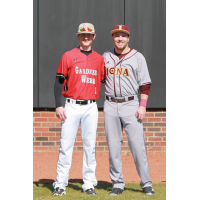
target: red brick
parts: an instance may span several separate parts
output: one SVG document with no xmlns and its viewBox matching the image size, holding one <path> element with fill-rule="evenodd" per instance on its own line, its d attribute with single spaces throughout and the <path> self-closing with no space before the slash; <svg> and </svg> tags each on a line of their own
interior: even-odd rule
<svg viewBox="0 0 200 200">
<path fill-rule="evenodd" d="M 58 147 L 49 147 L 49 150 L 52 151 L 57 151 L 58 152 L 60 148 Z"/>
<path fill-rule="evenodd" d="M 41 123 L 33 123 L 33 127 L 40 127 L 41 125 Z"/>
<path fill-rule="evenodd" d="M 42 142 L 42 146 L 54 146 L 55 144 L 55 142 Z"/>
<path fill-rule="evenodd" d="M 98 123 L 98 127 L 104 127 L 104 123 Z"/>
<path fill-rule="evenodd" d="M 106 141 L 106 137 L 98 137 L 97 136 L 96 141 Z"/>
<path fill-rule="evenodd" d="M 34 147 L 35 151 L 47 151 L 48 149 L 48 147 Z"/>
<path fill-rule="evenodd" d="M 161 138 L 164 140 L 162 141 L 166 141 L 166 137 Z"/>
<path fill-rule="evenodd" d="M 128 147 L 121 147 L 121 148 L 122 151 L 127 150 L 125 151 L 130 151 L 130 148 Z"/>
<path fill-rule="evenodd" d="M 99 112 L 99 116 L 98 114 L 99 118 L 104 118 L 104 116 L 103 112 Z"/>
<path fill-rule="evenodd" d="M 155 113 L 155 117 L 166 117 L 166 113 Z"/>
<path fill-rule="evenodd" d="M 35 113 L 34 111 L 33 116 L 34 117 L 40 117 L 42 115 L 39 113 Z"/>
<path fill-rule="evenodd" d="M 153 136 L 155 134 L 152 132 L 145 132 L 145 134 L 144 132 L 145 136 Z"/>
<path fill-rule="evenodd" d="M 162 121 L 165 122 L 166 122 L 166 118 L 162 118 Z"/>
<path fill-rule="evenodd" d="M 166 146 L 166 142 L 155 142 L 155 146 Z"/>
<path fill-rule="evenodd" d="M 35 137 L 36 141 L 48 141 L 48 137 L 36 137 L 36 139 Z"/>
<path fill-rule="evenodd" d="M 104 151 L 105 149 L 105 147 L 95 147 L 95 151 Z"/>
<path fill-rule="evenodd" d="M 82 141 L 82 137 L 76 137 L 76 141 Z"/>
<path fill-rule="evenodd" d="M 152 132 L 150 131 L 156 132 L 160 132 L 161 130 L 161 128 L 156 128 L 152 127 L 154 128 L 147 128 L 147 131 L 149 131 Z"/>
<path fill-rule="evenodd" d="M 49 137 L 49 141 L 60 141 L 60 137 Z"/>
<path fill-rule="evenodd" d="M 74 145 L 77 146 L 83 146 L 83 142 L 75 142 Z"/>
<path fill-rule="evenodd" d="M 77 151 L 83 151 L 83 147 L 76 147 Z"/>
<path fill-rule="evenodd" d="M 161 132 L 159 133 L 155 133 L 155 136 L 166 136 L 166 132 Z"/>
<path fill-rule="evenodd" d="M 104 128 L 97 128 L 97 132 L 104 132 L 105 131 Z"/>
<path fill-rule="evenodd" d="M 61 127 L 61 121 L 60 123 L 56 123 L 56 127 Z"/>
<path fill-rule="evenodd" d="M 162 152 L 163 151 L 166 151 L 166 147 L 161 147 Z"/>
<path fill-rule="evenodd" d="M 47 122 L 47 118 L 35 118 L 35 122 Z"/>
<path fill-rule="evenodd" d="M 49 127 L 55 127 L 55 123 L 42 123 L 42 127 L 46 126 Z"/>
<path fill-rule="evenodd" d="M 33 132 L 33 136 L 41 136 L 41 133 L 39 132 Z"/>
<path fill-rule="evenodd" d="M 52 113 L 43 113 L 41 114 L 43 118 L 44 117 L 55 117 L 55 115 L 56 117 L 55 112 L 50 112 Z"/>
<path fill-rule="evenodd" d="M 147 118 L 146 117 L 141 121 L 143 122 L 147 122 Z"/>
<path fill-rule="evenodd" d="M 150 113 L 148 111 L 145 115 L 146 119 L 148 117 L 154 117 L 154 113 Z"/>
<path fill-rule="evenodd" d="M 145 146 L 154 146 L 154 142 L 145 142 Z"/>
<path fill-rule="evenodd" d="M 45 132 L 41 134 L 43 135 L 41 136 L 55 136 L 55 132 Z"/>
<path fill-rule="evenodd" d="M 161 122 L 161 118 L 148 118 L 148 122 Z"/>
<path fill-rule="evenodd" d="M 125 137 L 123 137 L 123 141 L 128 141 L 128 139 L 125 135 Z"/>
<path fill-rule="evenodd" d="M 35 131 L 46 132 L 50 130 L 47 128 L 35 128 Z"/>
<path fill-rule="evenodd" d="M 33 142 L 33 146 L 40 146 L 41 143 L 39 142 Z"/>
<path fill-rule="evenodd" d="M 166 126 L 166 123 L 154 123 L 154 126 Z"/>
<path fill-rule="evenodd" d="M 98 122 L 104 122 L 104 118 L 98 118 Z"/>
<path fill-rule="evenodd" d="M 56 134 L 55 132 L 56 136 L 61 136 L 61 132 L 56 132 Z"/>
<path fill-rule="evenodd" d="M 98 142 L 98 146 L 107 146 L 107 142 Z"/>
<path fill-rule="evenodd" d="M 49 128 L 49 131 L 56 132 L 60 132 L 61 130 L 61 128 Z"/>
<path fill-rule="evenodd" d="M 161 147 L 148 147 L 148 151 L 160 151 L 161 149 Z"/>
<path fill-rule="evenodd" d="M 161 129 L 163 130 L 161 131 L 166 131 L 166 127 Z"/>
<path fill-rule="evenodd" d="M 143 123 L 143 126 L 146 127 L 153 127 L 153 123 Z"/>
<path fill-rule="evenodd" d="M 79 137 L 80 136 L 81 138 L 81 133 L 77 133 L 77 135 L 75 136 Z"/>
<path fill-rule="evenodd" d="M 60 122 L 61 124 L 61 120 L 60 119 L 56 117 L 57 118 L 49 118 L 49 122 Z"/>
<path fill-rule="evenodd" d="M 150 137 L 149 136 L 148 141 L 161 141 L 161 137 Z"/>
<path fill-rule="evenodd" d="M 102 131 L 101 133 L 97 133 L 97 136 L 102 136 L 106 137 L 105 131 L 104 134 Z"/>
</svg>

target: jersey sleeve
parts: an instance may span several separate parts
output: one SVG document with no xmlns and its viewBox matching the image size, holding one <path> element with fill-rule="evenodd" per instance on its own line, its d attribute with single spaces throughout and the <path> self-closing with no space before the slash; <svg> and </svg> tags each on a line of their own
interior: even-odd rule
<svg viewBox="0 0 200 200">
<path fill-rule="evenodd" d="M 137 81 L 140 87 L 141 86 L 146 85 L 151 83 L 151 81 L 147 65 L 146 61 L 144 57 L 141 53 L 138 52 L 137 54 L 138 62 L 137 80 Z"/>
<path fill-rule="evenodd" d="M 58 66 L 56 77 L 63 78 L 64 80 L 67 76 L 68 66 L 68 61 L 66 53 L 64 53 L 63 56 L 62 56 Z"/>
<path fill-rule="evenodd" d="M 149 95 L 150 90 L 151 86 L 151 84 L 146 84 L 148 85 L 143 85 L 139 87 L 140 93 L 143 94 Z"/>
</svg>

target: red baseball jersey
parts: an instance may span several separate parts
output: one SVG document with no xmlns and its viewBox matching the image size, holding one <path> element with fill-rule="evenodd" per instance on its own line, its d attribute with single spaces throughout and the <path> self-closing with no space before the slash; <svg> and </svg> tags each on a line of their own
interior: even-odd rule
<svg viewBox="0 0 200 200">
<path fill-rule="evenodd" d="M 63 85 L 62 93 L 64 97 L 75 99 L 86 100 L 95 100 L 99 98 L 100 89 L 101 85 L 101 82 L 104 78 L 104 60 L 102 56 L 93 50 L 92 49 L 92 53 L 87 56 L 81 52 L 78 48 L 75 48 L 70 51 L 64 53 L 60 61 L 57 71 L 57 77 L 61 77 L 65 78 Z M 66 86 L 66 84 L 68 88 L 66 91 Z"/>
</svg>

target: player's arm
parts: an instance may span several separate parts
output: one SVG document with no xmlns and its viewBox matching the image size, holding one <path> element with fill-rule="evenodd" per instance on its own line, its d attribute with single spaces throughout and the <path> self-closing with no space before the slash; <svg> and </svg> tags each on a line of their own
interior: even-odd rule
<svg viewBox="0 0 200 200">
<path fill-rule="evenodd" d="M 143 120 L 145 118 L 146 112 L 146 107 L 147 103 L 150 90 L 151 84 L 146 84 L 148 85 L 141 86 L 139 89 L 141 94 L 141 98 L 140 105 L 136 113 L 136 118 L 137 116 L 138 120 Z"/>
<path fill-rule="evenodd" d="M 56 77 L 54 88 L 54 93 L 56 104 L 56 116 L 63 121 L 65 121 L 66 117 L 67 117 L 66 114 L 64 107 L 62 105 L 62 84 L 63 86 L 64 79 L 59 77 Z"/>
</svg>

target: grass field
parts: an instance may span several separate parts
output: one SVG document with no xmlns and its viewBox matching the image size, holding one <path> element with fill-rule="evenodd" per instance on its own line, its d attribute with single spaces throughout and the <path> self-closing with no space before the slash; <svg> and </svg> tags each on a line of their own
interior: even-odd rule
<svg viewBox="0 0 200 200">
<path fill-rule="evenodd" d="M 101 182 L 95 187 L 95 191 L 96 191 L 98 195 L 96 196 L 88 196 L 82 192 L 82 190 L 81 183 L 75 183 L 69 184 L 66 188 L 66 195 L 64 195 L 60 197 L 55 196 L 51 196 L 53 189 L 52 184 L 47 184 L 39 183 L 33 184 L 33 199 L 36 200 L 53 200 L 57 199 L 62 200 L 67 199 L 72 200 L 93 199 L 101 200 L 118 199 L 130 200 L 132 199 L 137 200 L 144 199 L 161 200 L 165 200 L 166 198 L 166 183 L 154 184 L 153 183 L 153 188 L 155 192 L 155 195 L 149 196 L 145 195 L 142 191 L 138 183 L 127 183 L 124 190 L 123 194 L 122 194 L 118 196 L 111 196 L 107 193 L 112 190 L 112 184 L 107 182 Z"/>
</svg>

